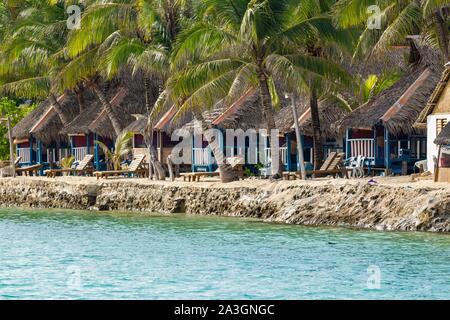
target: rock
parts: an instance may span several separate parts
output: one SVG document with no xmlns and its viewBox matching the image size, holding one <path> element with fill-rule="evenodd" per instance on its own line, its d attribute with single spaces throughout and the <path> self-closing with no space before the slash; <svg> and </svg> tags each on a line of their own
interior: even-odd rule
<svg viewBox="0 0 450 320">
<path fill-rule="evenodd" d="M 88 184 L 61 181 L 57 180 L 17 179 L 6 178 L 0 180 L 0 205 L 6 207 L 17 206 L 39 208 L 55 208 L 85 210 L 113 210 L 143 212 L 202 214 L 259 218 L 269 222 L 311 225 L 321 225 L 369 228 L 379 230 L 419 230 L 439 232 L 450 232 L 450 193 L 444 189 L 429 189 L 425 193 L 423 189 L 386 186 L 382 185 L 369 187 L 362 181 L 344 181 L 320 184 L 272 182 L 265 188 L 247 187 L 230 187 L 226 186 L 204 187 L 200 184 L 181 185 L 177 184 L 157 184 L 145 183 L 104 181 L 96 183 L 94 179 Z"/>
</svg>

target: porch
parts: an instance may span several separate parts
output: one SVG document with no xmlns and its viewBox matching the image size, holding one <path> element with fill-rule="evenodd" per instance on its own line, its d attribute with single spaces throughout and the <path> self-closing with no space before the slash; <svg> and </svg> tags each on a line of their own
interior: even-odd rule
<svg viewBox="0 0 450 320">
<path fill-rule="evenodd" d="M 394 136 L 381 126 L 378 126 L 371 129 L 346 129 L 346 155 L 347 159 L 361 156 L 366 159 L 366 165 L 369 169 L 373 168 L 384 169 L 388 172 L 396 174 L 406 175 L 413 172 L 415 163 L 426 159 L 427 143 L 427 137 L 418 135 L 406 135 Z"/>
</svg>

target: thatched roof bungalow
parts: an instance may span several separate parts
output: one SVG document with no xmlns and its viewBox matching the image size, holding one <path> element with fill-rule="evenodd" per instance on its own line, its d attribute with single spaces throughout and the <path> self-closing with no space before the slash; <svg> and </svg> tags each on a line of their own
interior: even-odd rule
<svg viewBox="0 0 450 320">
<path fill-rule="evenodd" d="M 371 160 L 372 165 L 379 166 L 400 173 L 400 167 L 404 161 L 414 162 L 424 158 L 426 150 L 426 139 L 423 131 L 414 128 L 414 124 L 420 115 L 439 80 L 441 70 L 439 52 L 429 46 L 419 37 L 408 37 L 410 44 L 409 66 L 403 77 L 390 88 L 384 91 L 367 103 L 356 109 L 349 115 L 339 122 L 340 129 L 346 131 L 347 151 L 347 157 L 363 156 Z"/>
<path fill-rule="evenodd" d="M 109 118 L 103 107 L 96 97 L 91 93 L 92 99 L 87 100 L 88 107 L 64 128 L 60 131 L 68 136 L 71 143 L 72 153 L 78 161 L 83 159 L 86 154 L 94 154 L 97 170 L 102 168 L 101 162 L 104 157 L 103 152 L 95 141 L 101 141 L 110 147 L 113 147 L 113 142 L 116 137 L 115 131 Z M 109 100 L 115 115 L 119 122 L 120 126 L 124 129 L 135 119 L 133 115 L 145 113 L 145 104 L 143 92 L 135 89 L 126 89 L 123 87 L 113 86 L 106 92 L 106 96 Z"/>
<path fill-rule="evenodd" d="M 64 125 L 48 99 L 43 102 L 16 125 L 12 130 L 17 155 L 21 160 L 21 164 L 46 163 L 50 163 L 60 159 L 60 157 L 67 155 L 55 152 L 56 148 L 65 144 L 66 139 L 60 132 Z M 69 92 L 65 92 L 58 100 L 67 119 L 71 120 L 75 118 L 79 111 L 79 107 L 77 101 L 76 96 Z"/>
<path fill-rule="evenodd" d="M 203 117 L 208 126 L 224 131 L 228 129 L 243 130 L 247 137 L 252 134 L 248 130 L 260 131 L 267 128 L 261 109 L 259 91 L 255 89 L 250 89 L 239 99 L 231 105 L 227 105 L 221 101 L 211 110 L 203 112 Z M 291 106 L 292 100 L 287 97 L 280 97 L 280 110 L 275 113 L 275 122 L 280 134 L 280 143 L 282 155 L 285 160 L 286 170 L 296 170 L 297 160 L 293 114 Z M 181 128 L 194 134 L 199 125 L 196 120 L 191 117 L 177 118 L 177 107 L 172 107 L 161 117 L 153 128 L 159 133 L 160 141 L 162 136 L 164 141 L 158 144 L 158 150 L 168 148 L 167 154 L 173 146 L 167 147 L 167 138 L 175 128 Z M 329 141 L 329 147 L 336 147 L 339 134 L 332 124 L 346 115 L 345 111 L 336 106 L 329 103 L 320 103 L 320 115 L 324 130 L 323 129 L 324 142 Z M 202 137 L 196 137 L 192 153 L 193 170 L 214 170 L 212 154 Z M 311 119 L 308 106 L 298 103 L 297 112 L 301 117 L 300 128 L 303 135 L 306 158 L 312 161 L 312 134 Z M 264 150 L 249 150 L 250 145 L 247 141 L 245 148 L 236 145 L 236 141 L 228 141 L 225 133 L 222 142 L 227 156 L 244 156 L 249 159 L 248 153 L 260 153 L 260 162 L 264 162 L 261 156 L 268 157 L 269 141 L 259 140 L 261 144 L 265 144 Z M 147 123 L 147 119 L 138 119 L 127 129 L 142 133 Z M 295 101 L 301 101 L 300 97 L 296 97 Z"/>
</svg>

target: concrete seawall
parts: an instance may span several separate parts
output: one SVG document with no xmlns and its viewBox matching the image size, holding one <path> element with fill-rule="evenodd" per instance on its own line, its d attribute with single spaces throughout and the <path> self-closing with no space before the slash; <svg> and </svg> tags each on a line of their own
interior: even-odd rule
<svg viewBox="0 0 450 320">
<path fill-rule="evenodd" d="M 274 182 L 251 180 L 225 185 L 214 182 L 191 184 L 181 182 L 169 183 L 138 180 L 110 180 L 98 182 L 91 178 L 75 178 L 67 177 L 54 180 L 39 178 L 0 179 L 0 207 L 53 208 L 85 210 L 109 210 L 162 213 L 179 213 L 260 218 L 268 222 L 310 225 L 338 226 L 384 230 L 450 232 L 450 187 L 432 185 L 430 181 L 426 184 L 391 183 L 387 182 L 374 186 L 369 186 L 366 181 L 330 180 L 299 182 Z"/>
</svg>

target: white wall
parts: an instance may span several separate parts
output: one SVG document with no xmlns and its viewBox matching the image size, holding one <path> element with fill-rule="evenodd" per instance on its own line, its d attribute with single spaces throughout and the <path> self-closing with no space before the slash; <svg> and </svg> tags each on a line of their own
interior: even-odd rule
<svg viewBox="0 0 450 320">
<path fill-rule="evenodd" d="M 433 142 L 436 138 L 436 119 L 446 119 L 450 124 L 450 114 L 440 114 L 438 115 L 432 115 L 428 116 L 427 121 L 427 160 L 428 170 L 434 173 L 434 162 L 433 157 L 437 158 L 438 154 L 438 146 Z"/>
</svg>

